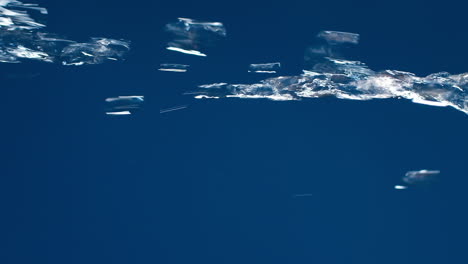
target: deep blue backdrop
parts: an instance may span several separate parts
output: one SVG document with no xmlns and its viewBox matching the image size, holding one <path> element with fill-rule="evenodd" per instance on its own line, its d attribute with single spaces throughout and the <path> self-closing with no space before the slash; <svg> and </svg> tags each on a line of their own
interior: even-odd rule
<svg viewBox="0 0 468 264">
<path fill-rule="evenodd" d="M 360 102 L 331 99 L 306 100 L 299 102 L 276 102 L 260 100 L 215 100 L 195 101 L 181 94 L 199 84 L 215 82 L 252 82 L 255 78 L 246 74 L 246 64 L 279 61 L 284 65 L 282 74 L 300 74 L 304 49 L 321 29 L 361 33 L 358 56 L 374 70 L 397 69 L 424 75 L 440 71 L 459 73 L 468 71 L 466 6 L 451 2 L 357 1 L 229 1 L 139 1 L 108 0 L 44 1 L 40 4 L 49 9 L 48 30 L 83 42 L 92 36 L 131 39 L 133 49 L 125 62 L 83 67 L 65 67 L 34 63 L 0 66 L 2 96 L 1 111 L 2 132 L 0 184 L 0 263 L 14 264 L 149 263 L 202 263 L 206 264 L 271 263 L 369 264 L 380 263 L 466 263 L 468 177 L 468 116 L 452 109 L 423 106 L 400 100 Z M 229 31 L 227 41 L 204 58 L 174 54 L 164 51 L 165 36 L 162 27 L 178 17 L 185 17 L 223 22 Z M 128 117 L 104 116 L 104 98 L 119 95 L 145 95 L 147 103 L 140 113 Z M 408 169 L 441 169 L 440 181 L 430 186 L 399 191 L 393 189 Z M 192 65 L 193 71 L 186 74 L 163 73 L 156 70 L 159 63 L 184 63 Z M 160 115 L 158 109 L 188 103 L 188 109 Z M 306 197 L 292 197 L 303 192 L 311 195 Z"/>
</svg>

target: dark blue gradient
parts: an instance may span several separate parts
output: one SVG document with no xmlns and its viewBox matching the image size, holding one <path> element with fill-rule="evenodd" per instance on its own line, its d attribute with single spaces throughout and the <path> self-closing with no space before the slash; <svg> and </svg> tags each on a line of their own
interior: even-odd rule
<svg viewBox="0 0 468 264">
<path fill-rule="evenodd" d="M 237 264 L 241 263 L 316 264 L 414 264 L 467 263 L 466 246 L 468 214 L 466 210 L 468 178 L 468 116 L 453 109 L 420 105 L 402 100 L 347 101 L 330 98 L 292 102 L 228 99 L 198 101 L 182 94 L 200 84 L 217 82 L 244 83 L 258 81 L 258 77 L 246 74 L 249 63 L 281 62 L 283 75 L 296 75 L 302 70 L 304 49 L 321 29 L 360 33 L 362 40 L 355 55 L 375 70 L 396 69 L 423 75 L 441 71 L 456 73 L 468 72 L 468 41 L 465 5 L 459 2 L 357 1 L 147 1 L 99 0 L 62 1 L 42 0 L 39 4 L 49 9 L 47 30 L 80 41 L 86 41 L 92 36 L 132 40 L 132 49 L 125 62 L 75 67 L 38 63 L 0 64 L 2 100 L 1 104 L 0 229 L 0 263 L 11 264 L 150 264 Z M 179 17 L 223 22 L 227 29 L 227 40 L 203 58 L 165 51 L 164 25 Z M 121 95 L 145 95 L 145 106 L 135 116 L 106 117 L 104 99 Z M 407 170 L 432 169 L 441 171 L 439 181 L 425 187 L 394 190 Z M 191 71 L 181 74 L 156 71 L 160 63 L 191 64 Z M 189 104 L 187 109 L 160 114 L 159 109 Z M 311 196 L 293 197 L 305 193 Z"/>
</svg>

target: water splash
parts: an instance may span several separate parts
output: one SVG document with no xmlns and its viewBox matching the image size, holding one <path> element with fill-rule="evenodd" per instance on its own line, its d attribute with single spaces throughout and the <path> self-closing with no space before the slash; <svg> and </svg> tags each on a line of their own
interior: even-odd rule
<svg viewBox="0 0 468 264">
<path fill-rule="evenodd" d="M 129 49 L 129 41 L 104 38 L 91 38 L 90 42 L 81 43 L 45 32 L 46 25 L 35 20 L 31 15 L 47 15 L 47 9 L 34 4 L 27 4 L 14 0 L 0 0 L 0 62 L 7 63 L 19 63 L 25 60 L 32 60 L 53 63 L 61 63 L 64 65 L 74 65 L 99 64 L 109 60 L 121 60 Z"/>
<path fill-rule="evenodd" d="M 178 18 L 177 22 L 170 23 L 165 26 L 165 30 L 171 35 L 171 39 L 167 44 L 167 49 L 173 51 L 191 55 L 206 57 L 207 56 L 204 51 L 209 48 L 216 45 L 220 40 L 226 38 L 226 30 L 223 24 L 219 22 L 202 22 L 187 18 Z"/>
<path fill-rule="evenodd" d="M 408 99 L 415 103 L 441 107 L 449 106 L 468 114 L 468 73 L 453 75 L 446 72 L 435 73 L 424 77 L 419 77 L 412 73 L 394 70 L 388 70 L 376 72 L 370 69 L 362 62 L 343 59 L 343 47 L 357 44 L 360 35 L 352 33 L 325 31 L 318 34 L 318 43 L 306 49 L 305 58 L 305 69 L 302 74 L 294 76 L 282 76 L 265 79 L 257 83 L 247 84 L 236 84 L 218 83 L 201 85 L 197 87 L 195 99 L 232 97 L 237 98 L 263 98 L 280 101 L 289 100 L 297 100 L 332 96 L 340 99 L 355 100 L 364 100 L 398 98 Z"/>
</svg>

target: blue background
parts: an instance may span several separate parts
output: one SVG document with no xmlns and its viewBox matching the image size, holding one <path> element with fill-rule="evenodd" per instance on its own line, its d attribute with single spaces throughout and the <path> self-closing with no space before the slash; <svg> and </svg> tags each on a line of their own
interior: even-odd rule
<svg viewBox="0 0 468 264">
<path fill-rule="evenodd" d="M 421 76 L 440 71 L 467 72 L 468 44 L 466 6 L 448 1 L 427 2 L 383 1 L 212 1 L 134 1 L 112 0 L 44 1 L 38 2 L 49 10 L 47 31 L 85 42 L 91 36 L 130 39 L 133 48 L 125 62 L 78 67 L 31 63 L 0 65 L 2 100 L 0 203 L 0 263 L 17 264 L 28 263 L 168 263 L 298 263 L 338 264 L 343 263 L 466 263 L 467 226 L 468 116 L 453 109 L 418 105 L 404 100 L 348 101 L 329 98 L 296 102 L 224 99 L 196 101 L 182 94 L 200 84 L 219 82 L 249 83 L 261 79 L 246 73 L 248 63 L 281 61 L 283 68 L 281 74 L 300 74 L 304 49 L 321 29 L 361 33 L 358 57 L 375 70 L 394 69 L 413 72 Z M 228 33 L 226 41 L 203 58 L 172 53 L 164 50 L 166 39 L 162 26 L 178 17 L 224 22 Z M 104 98 L 120 95 L 145 95 L 146 105 L 136 116 L 110 117 L 104 114 Z M 443 171 L 437 184 L 401 191 L 393 189 L 407 170 L 434 169 Z M 159 63 L 181 63 L 193 65 L 187 74 L 157 72 Z M 190 108 L 160 115 L 159 109 L 188 103 Z M 312 194 L 306 197 L 293 197 L 304 193 Z"/>
</svg>

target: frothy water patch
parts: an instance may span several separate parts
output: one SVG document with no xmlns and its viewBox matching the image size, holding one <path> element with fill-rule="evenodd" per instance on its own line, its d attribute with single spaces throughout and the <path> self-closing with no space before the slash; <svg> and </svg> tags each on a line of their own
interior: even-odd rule
<svg viewBox="0 0 468 264">
<path fill-rule="evenodd" d="M 64 65 L 72 65 L 99 64 L 109 60 L 115 61 L 122 60 L 124 56 L 130 48 L 130 42 L 125 40 L 120 40 L 105 38 L 91 38 L 90 42 L 81 43 L 51 34 L 45 31 L 46 25 L 38 22 L 31 16 L 34 14 L 44 16 L 48 14 L 47 9 L 34 4 L 27 4 L 14 0 L 0 0 L 0 62 L 7 63 L 19 63 L 25 60 L 32 60 L 53 63 L 60 63 Z"/>
<path fill-rule="evenodd" d="M 331 31 L 323 31 L 318 34 L 316 43 L 305 50 L 305 67 L 302 74 L 294 76 L 282 76 L 264 79 L 256 83 L 246 84 L 239 84 L 217 83 L 200 85 L 195 91 L 197 99 L 224 98 L 249 98 L 253 99 L 262 98 L 279 101 L 308 99 L 329 96 L 349 100 L 364 100 L 397 98 L 410 100 L 415 103 L 442 107 L 449 106 L 468 114 L 468 73 L 453 75 L 446 72 L 435 73 L 424 77 L 419 77 L 412 73 L 394 70 L 374 71 L 368 68 L 365 63 L 345 59 L 343 54 L 346 48 L 358 44 L 359 34 Z"/>
</svg>

